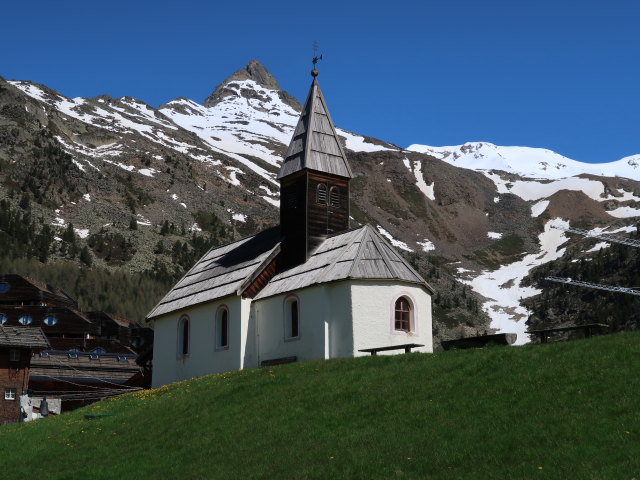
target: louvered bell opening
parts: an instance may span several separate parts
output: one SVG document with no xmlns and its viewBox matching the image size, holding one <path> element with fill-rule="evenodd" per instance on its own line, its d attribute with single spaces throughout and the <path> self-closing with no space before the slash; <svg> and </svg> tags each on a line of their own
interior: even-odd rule
<svg viewBox="0 0 640 480">
<path fill-rule="evenodd" d="M 333 207 L 339 207 L 340 205 L 340 195 L 339 188 L 334 186 L 330 190 L 330 205 Z"/>
<path fill-rule="evenodd" d="M 317 186 L 316 195 L 316 203 L 321 204 L 327 204 L 327 188 L 325 184 L 322 183 Z"/>
</svg>

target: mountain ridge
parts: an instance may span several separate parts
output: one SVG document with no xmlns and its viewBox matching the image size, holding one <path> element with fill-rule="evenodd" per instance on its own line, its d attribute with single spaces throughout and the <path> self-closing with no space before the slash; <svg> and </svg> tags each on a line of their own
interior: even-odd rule
<svg viewBox="0 0 640 480">
<path fill-rule="evenodd" d="M 207 241 L 229 241 L 277 224 L 279 197 L 276 175 L 300 112 L 285 102 L 274 78 L 256 61 L 228 77 L 211 94 L 219 93 L 207 106 L 181 96 L 156 108 L 128 96 L 115 99 L 105 95 L 71 99 L 42 85 L 24 81 L 0 81 L 0 196 L 16 209 L 30 200 L 35 215 L 59 237 L 72 225 L 80 245 L 88 245 L 97 265 L 145 271 L 160 261 L 184 269 Z M 564 242 L 576 243 L 563 235 L 550 236 L 547 229 L 558 220 L 585 228 L 626 228 L 640 218 L 640 183 L 637 179 L 577 172 L 581 164 L 544 149 L 501 147 L 483 142 L 453 147 L 411 146 L 411 150 L 337 128 L 355 175 L 352 185 L 352 221 L 354 226 L 369 223 L 417 264 L 443 286 L 434 300 L 441 309 L 440 335 L 452 335 L 480 325 L 470 317 L 479 315 L 476 303 L 468 301 L 472 289 L 488 297 L 481 301 L 496 325 L 523 333 L 528 310 L 520 308 L 523 295 L 534 296 L 537 290 L 518 286 L 533 267 L 560 258 Z M 527 178 L 516 161 L 538 153 L 543 152 Z M 62 257 L 60 239 L 49 244 L 55 258 Z M 45 170 L 55 167 L 63 170 L 51 177 Z M 448 282 L 456 288 L 443 287 Z"/>
</svg>

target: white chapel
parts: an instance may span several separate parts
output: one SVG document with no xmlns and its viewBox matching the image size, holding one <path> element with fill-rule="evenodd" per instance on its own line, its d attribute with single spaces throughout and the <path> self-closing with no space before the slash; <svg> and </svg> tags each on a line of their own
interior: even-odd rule
<svg viewBox="0 0 640 480">
<path fill-rule="evenodd" d="M 202 375 L 295 361 L 369 355 L 361 350 L 402 345 L 419 345 L 414 351 L 433 352 L 432 334 L 431 287 L 374 228 L 368 225 L 349 230 L 349 183 L 353 175 L 321 92 L 314 69 L 311 87 L 278 176 L 281 187 L 280 225 L 244 239 L 209 250 L 147 315 L 154 328 L 153 387 Z M 403 352 L 402 348 L 384 353 Z"/>
</svg>

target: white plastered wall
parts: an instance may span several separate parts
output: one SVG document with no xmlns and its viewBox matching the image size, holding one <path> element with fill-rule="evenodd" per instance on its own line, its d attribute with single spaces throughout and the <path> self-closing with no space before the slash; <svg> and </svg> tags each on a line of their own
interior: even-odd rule
<svg viewBox="0 0 640 480">
<path fill-rule="evenodd" d="M 324 286 L 308 288 L 294 293 L 298 301 L 299 315 L 299 336 L 295 339 L 285 339 L 285 300 L 291 294 L 284 294 L 259 300 L 254 303 L 255 314 L 258 336 L 258 353 L 259 361 L 271 360 L 279 358 L 294 356 L 301 360 L 324 358 L 324 321 L 326 305 L 325 299 L 326 295 Z"/>
<path fill-rule="evenodd" d="M 357 351 L 361 349 L 390 346 L 411 343 L 421 344 L 425 346 L 411 351 L 428 352 L 433 352 L 431 297 L 424 288 L 413 284 L 404 284 L 388 281 L 352 281 L 351 288 L 354 345 L 352 354 L 356 357 L 370 354 Z M 401 295 L 408 298 L 412 307 L 412 321 L 411 332 L 395 331 L 394 326 L 394 310 L 395 302 Z M 386 352 L 381 352 L 378 354 L 391 354 L 404 353 L 402 349 Z"/>
<path fill-rule="evenodd" d="M 247 333 L 251 330 L 249 324 L 250 300 L 244 300 L 236 296 L 230 296 L 217 301 L 191 307 L 154 319 L 154 351 L 152 383 L 153 387 L 213 373 L 220 373 L 242 368 L 247 360 L 250 367 L 255 365 L 254 353 L 246 351 L 247 344 L 253 347 L 252 342 L 247 342 Z M 228 310 L 229 345 L 228 349 L 215 350 L 215 321 L 218 310 L 224 304 Z M 188 315 L 190 323 L 190 338 L 189 353 L 186 357 L 178 354 L 179 324 L 182 315 Z"/>
</svg>

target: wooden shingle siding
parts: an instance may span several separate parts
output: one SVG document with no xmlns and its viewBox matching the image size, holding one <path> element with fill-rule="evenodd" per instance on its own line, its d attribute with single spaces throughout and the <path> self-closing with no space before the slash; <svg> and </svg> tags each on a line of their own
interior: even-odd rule
<svg viewBox="0 0 640 480">
<path fill-rule="evenodd" d="M 353 177 L 352 173 L 336 131 L 327 109 L 321 90 L 315 77 L 294 132 L 292 140 L 287 151 L 277 178 L 282 179 L 303 169 L 308 169 L 349 178 Z"/>
</svg>

